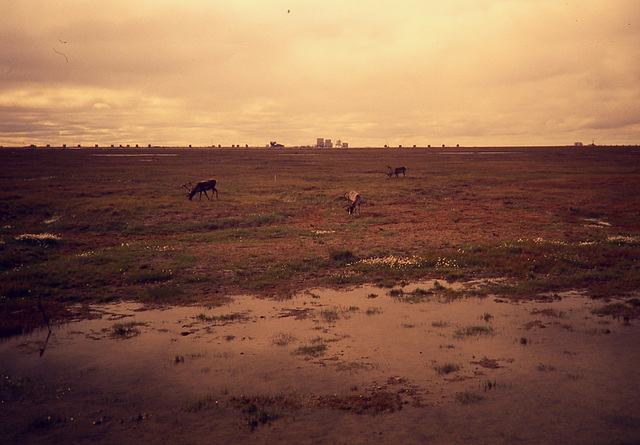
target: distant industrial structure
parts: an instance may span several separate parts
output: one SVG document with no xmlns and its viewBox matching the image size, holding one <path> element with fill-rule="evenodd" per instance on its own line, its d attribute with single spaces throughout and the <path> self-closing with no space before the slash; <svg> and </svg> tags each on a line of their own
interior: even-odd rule
<svg viewBox="0 0 640 445">
<path fill-rule="evenodd" d="M 334 147 L 333 143 L 331 139 L 317 138 L 316 148 L 332 148 Z M 335 146 L 337 148 L 348 148 L 348 143 L 340 140 L 337 140 Z"/>
</svg>

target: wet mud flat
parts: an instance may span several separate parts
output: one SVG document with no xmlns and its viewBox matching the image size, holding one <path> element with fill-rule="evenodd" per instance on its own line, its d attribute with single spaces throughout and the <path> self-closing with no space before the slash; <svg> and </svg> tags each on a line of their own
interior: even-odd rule
<svg viewBox="0 0 640 445">
<path fill-rule="evenodd" d="M 6 339 L 0 344 L 0 443 L 522 443 L 638 443 L 640 439 L 640 332 L 637 321 L 593 314 L 604 303 L 570 292 L 530 301 L 514 302 L 496 298 L 453 298 L 461 286 L 429 281 L 390 289 L 364 285 L 350 290 L 309 290 L 278 301 L 242 295 L 221 307 L 194 306 L 149 308 L 135 302 L 92 306 L 94 317 L 23 336 Z"/>
</svg>

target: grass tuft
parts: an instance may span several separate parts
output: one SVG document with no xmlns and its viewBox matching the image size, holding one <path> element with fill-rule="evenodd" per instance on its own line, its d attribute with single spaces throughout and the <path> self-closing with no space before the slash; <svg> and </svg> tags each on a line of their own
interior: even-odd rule
<svg viewBox="0 0 640 445">
<path fill-rule="evenodd" d="M 134 337 L 141 333 L 137 327 L 143 324 L 141 323 L 133 321 L 132 322 L 122 323 L 116 323 L 112 326 L 111 331 L 111 337 L 121 339 L 126 339 Z"/>
<path fill-rule="evenodd" d="M 492 335 L 494 331 L 492 327 L 488 326 L 468 326 L 464 327 L 459 327 L 454 333 L 454 338 L 459 339 L 464 339 L 472 337 L 476 337 Z"/>
<path fill-rule="evenodd" d="M 212 407 L 219 408 L 219 400 L 211 395 L 206 395 L 195 399 L 191 401 L 186 402 L 183 408 L 184 411 L 190 413 L 195 413 Z"/>
<path fill-rule="evenodd" d="M 316 358 L 324 355 L 328 347 L 324 340 L 320 338 L 312 339 L 309 344 L 302 345 L 297 348 L 293 353 L 295 355 L 299 355 L 308 356 Z"/>
<path fill-rule="evenodd" d="M 438 375 L 446 375 L 455 372 L 459 371 L 461 368 L 461 366 L 457 364 L 451 363 L 446 363 L 442 365 L 438 365 L 434 366 L 434 369 Z"/>
<path fill-rule="evenodd" d="M 463 391 L 465 392 L 457 392 L 455 396 L 456 402 L 463 404 L 470 404 L 477 403 L 485 399 L 480 395 L 473 392 Z"/>
</svg>

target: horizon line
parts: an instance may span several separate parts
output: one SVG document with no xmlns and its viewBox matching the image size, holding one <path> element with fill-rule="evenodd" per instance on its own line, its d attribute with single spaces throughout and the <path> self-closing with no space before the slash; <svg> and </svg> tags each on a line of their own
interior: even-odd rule
<svg viewBox="0 0 640 445">
<path fill-rule="evenodd" d="M 548 144 L 518 145 L 514 144 L 504 145 L 434 145 L 398 145 L 390 146 L 386 144 L 381 146 L 322 147 L 311 145 L 272 146 L 266 145 L 252 145 L 246 144 L 242 146 L 233 144 L 229 145 L 163 145 L 149 144 L 145 145 L 131 144 L 84 145 L 80 144 L 70 146 L 66 144 L 58 145 L 47 144 L 43 145 L 32 144 L 28 145 L 0 145 L 0 149 L 115 149 L 234 149 L 238 150 L 247 149 L 268 149 L 272 150 L 293 149 L 338 150 L 367 149 L 457 149 L 518 148 L 583 148 L 606 147 L 640 147 L 640 144 L 585 144 L 577 143 L 571 144 Z"/>
</svg>

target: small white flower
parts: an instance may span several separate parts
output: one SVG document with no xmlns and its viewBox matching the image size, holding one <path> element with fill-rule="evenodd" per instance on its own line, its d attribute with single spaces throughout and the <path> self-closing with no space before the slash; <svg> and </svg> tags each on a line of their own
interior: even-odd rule
<svg viewBox="0 0 640 445">
<path fill-rule="evenodd" d="M 54 217 L 44 220 L 43 222 L 48 225 L 57 222 L 59 219 L 60 221 L 60 216 L 54 216 Z"/>
<path fill-rule="evenodd" d="M 402 258 L 391 255 L 385 257 L 369 258 L 360 260 L 353 264 L 363 264 L 375 266 L 383 266 L 391 268 L 398 268 L 411 267 L 420 265 L 422 261 L 418 258 L 414 257 L 408 258 Z"/>
<path fill-rule="evenodd" d="M 15 239 L 19 241 L 29 240 L 38 241 L 42 241 L 59 240 L 62 238 L 58 235 L 47 233 L 43 233 L 41 234 L 22 234 L 15 237 Z"/>
<path fill-rule="evenodd" d="M 634 236 L 629 236 L 617 235 L 615 236 L 611 236 L 607 237 L 607 241 L 612 242 L 631 244 L 637 243 L 640 242 L 640 237 Z"/>
</svg>

